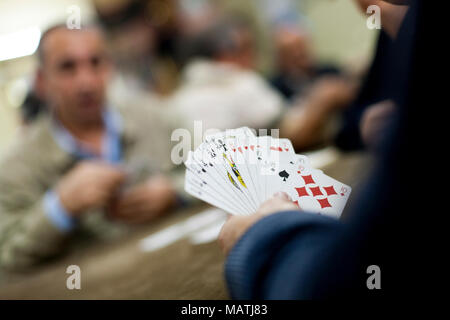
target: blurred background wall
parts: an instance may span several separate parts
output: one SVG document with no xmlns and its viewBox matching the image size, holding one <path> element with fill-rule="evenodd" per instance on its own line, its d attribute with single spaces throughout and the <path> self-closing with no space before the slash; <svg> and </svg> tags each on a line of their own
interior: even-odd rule
<svg viewBox="0 0 450 320">
<path fill-rule="evenodd" d="M 313 49 L 320 60 L 324 62 L 330 62 L 353 69 L 360 70 L 370 59 L 377 32 L 366 28 L 366 17 L 359 12 L 352 0 L 293 0 L 294 5 L 301 14 L 313 40 Z M 30 46 L 37 45 L 36 32 L 42 31 L 52 24 L 65 21 L 69 15 L 68 9 L 72 4 L 81 7 L 81 24 L 95 20 L 95 10 L 91 0 L 0 0 L 0 40 L 17 32 L 29 32 L 29 39 L 21 41 Z M 33 54 L 21 57 L 0 61 L 0 157 L 18 132 L 20 124 L 18 108 L 22 103 L 31 82 L 36 63 Z M 237 11 L 260 10 L 262 0 L 237 1 L 233 0 L 222 0 L 221 2 Z M 265 73 L 270 72 L 272 52 L 271 42 L 265 44 L 260 48 L 264 51 L 260 63 L 261 71 Z M 124 0 L 114 0 L 104 1 L 96 0 L 100 2 L 113 4 Z M 270 33 L 270 26 L 262 26 L 266 33 Z M 263 20 L 258 23 L 264 24 Z"/>
<path fill-rule="evenodd" d="M 362 15 L 352 0 L 306 0 L 304 7 L 304 12 L 311 25 L 311 32 L 316 53 L 321 60 L 328 62 L 334 62 L 347 65 L 355 63 L 367 63 L 370 58 L 377 35 L 377 31 L 369 30 L 366 26 L 366 16 Z"/>
</svg>

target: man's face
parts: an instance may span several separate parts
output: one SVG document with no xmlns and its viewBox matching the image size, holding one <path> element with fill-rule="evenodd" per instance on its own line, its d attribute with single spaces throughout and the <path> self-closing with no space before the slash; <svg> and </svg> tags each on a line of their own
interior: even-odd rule
<svg viewBox="0 0 450 320">
<path fill-rule="evenodd" d="M 245 69 L 250 69 L 254 68 L 255 58 L 254 47 L 251 32 L 245 29 L 237 29 L 233 31 L 231 35 L 234 46 L 234 49 L 225 50 L 216 57 L 218 61 L 230 63 L 238 66 Z"/>
<path fill-rule="evenodd" d="M 64 117 L 66 121 L 88 122 L 98 120 L 104 104 L 106 88 L 109 76 L 110 66 L 107 59 L 103 40 L 100 32 L 94 29 L 72 30 L 61 28 L 55 30 L 48 34 L 43 45 L 43 59 L 40 77 L 47 102 L 52 109 Z"/>
<path fill-rule="evenodd" d="M 254 48 L 251 31 L 244 29 L 240 29 L 242 30 L 237 30 L 234 36 L 237 49 L 235 53 L 235 60 L 237 64 L 244 68 L 250 69 L 254 68 L 255 56 Z"/>
<path fill-rule="evenodd" d="M 311 54 L 310 53 L 310 49 L 309 40 L 306 35 L 301 35 L 289 30 L 279 30 L 276 35 L 276 41 L 279 67 L 285 72 L 291 72 L 295 73 L 299 71 L 305 72 L 311 68 L 313 63 Z"/>
</svg>

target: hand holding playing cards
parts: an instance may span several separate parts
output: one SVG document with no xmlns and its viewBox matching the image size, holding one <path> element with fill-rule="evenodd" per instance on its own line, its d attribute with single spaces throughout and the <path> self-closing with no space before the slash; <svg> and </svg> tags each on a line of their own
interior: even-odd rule
<svg viewBox="0 0 450 320">
<path fill-rule="evenodd" d="M 304 155 L 295 154 L 292 144 L 288 139 L 278 139 L 267 136 L 255 136 L 249 128 L 244 127 L 214 134 L 205 137 L 205 141 L 193 152 L 189 152 L 186 162 L 185 188 L 186 192 L 198 198 L 231 214 L 240 216 L 247 215 L 253 215 L 256 211 L 265 210 L 262 204 L 274 194 L 278 192 L 285 192 L 296 207 L 308 212 L 333 216 L 337 218 L 341 215 L 351 191 L 351 187 L 337 181 L 311 166 L 309 159 Z"/>
<path fill-rule="evenodd" d="M 108 211 L 108 215 L 112 218 L 123 222 L 132 224 L 143 223 L 150 221 L 162 215 L 175 204 L 176 200 L 175 192 L 170 181 L 165 176 L 154 176 L 144 183 L 125 191 L 116 199 L 112 203 Z"/>
<path fill-rule="evenodd" d="M 105 163 L 93 161 L 83 161 L 78 164 L 65 176 L 61 180 L 56 190 L 62 204 L 68 213 L 74 216 L 80 215 L 87 210 L 95 208 L 104 208 L 109 202 L 125 179 L 125 174 L 121 169 Z"/>
<path fill-rule="evenodd" d="M 283 192 L 276 193 L 272 198 L 265 201 L 253 215 L 243 216 L 232 216 L 228 218 L 221 231 L 219 237 L 219 243 L 224 253 L 228 254 L 237 241 L 252 225 L 265 216 L 282 211 L 297 210 L 299 209 L 292 201 L 288 195 Z"/>
</svg>

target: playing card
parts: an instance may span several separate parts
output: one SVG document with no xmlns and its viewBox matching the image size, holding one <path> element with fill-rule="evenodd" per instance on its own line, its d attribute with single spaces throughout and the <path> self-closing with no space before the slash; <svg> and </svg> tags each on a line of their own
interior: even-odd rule
<svg viewBox="0 0 450 320">
<path fill-rule="evenodd" d="M 261 197 L 260 198 L 258 180 L 254 178 L 257 177 L 251 170 L 249 166 L 249 156 L 248 152 L 249 144 L 248 146 L 249 137 L 241 135 L 234 138 L 226 138 L 226 144 L 228 147 L 228 154 L 230 159 L 234 159 L 234 162 L 242 177 L 246 184 L 249 193 L 253 201 L 257 207 L 262 203 L 263 199 Z"/>
<path fill-rule="evenodd" d="M 236 138 L 245 135 L 249 131 L 243 128 L 239 129 L 226 131 L 225 134 L 221 133 L 216 134 L 205 137 L 205 142 L 214 155 L 216 161 L 219 165 L 218 170 L 220 175 L 228 177 L 228 183 L 235 187 L 235 191 L 239 190 L 238 194 L 241 194 L 247 200 L 246 203 L 253 209 L 257 208 L 260 204 L 256 201 L 256 197 L 252 196 L 252 192 L 249 190 L 254 190 L 244 160 L 239 164 L 236 162 L 235 155 L 231 150 L 230 144 L 235 145 Z"/>
<path fill-rule="evenodd" d="M 351 192 L 351 187 L 348 186 L 324 174 L 322 171 L 310 168 L 306 168 L 298 173 L 294 173 L 293 179 L 279 190 L 287 193 L 299 207 L 301 210 L 328 215 L 336 217 L 340 217 Z"/>
<path fill-rule="evenodd" d="M 191 170 L 186 170 L 185 183 L 185 188 L 186 192 L 208 203 L 218 207 L 222 208 L 229 213 L 237 215 L 241 214 L 241 211 L 233 206 L 231 202 L 227 202 L 226 200 L 215 194 L 214 189 L 208 188 L 208 184 L 204 181 L 198 179 Z"/>
<path fill-rule="evenodd" d="M 237 207 L 242 214 L 250 214 L 254 209 L 248 206 L 248 203 L 242 197 L 239 190 L 237 190 L 236 186 L 230 187 L 230 182 L 228 179 L 226 169 L 221 165 L 216 163 L 215 157 L 218 157 L 212 154 L 210 150 L 208 152 L 206 145 L 202 144 L 192 155 L 192 159 L 204 170 L 207 176 L 206 180 L 212 185 L 216 185 L 222 195 L 222 197 Z"/>
<path fill-rule="evenodd" d="M 223 152 L 217 149 L 217 145 L 212 144 L 205 141 L 194 154 L 194 158 L 199 159 L 198 157 L 202 155 L 205 162 L 204 166 L 211 170 L 208 171 L 222 188 L 223 192 L 230 193 L 233 198 L 242 209 L 242 212 L 254 212 L 256 205 L 251 202 L 247 194 L 245 181 L 240 179 L 239 172 L 235 171 L 230 163 L 225 160 Z"/>
<path fill-rule="evenodd" d="M 285 162 L 285 159 L 295 154 L 291 142 L 287 139 L 275 139 L 269 136 L 259 137 L 258 141 L 259 149 L 258 147 L 259 155 L 257 159 L 261 159 L 259 162 L 259 170 L 258 174 L 260 177 L 260 181 L 263 186 L 263 195 L 266 200 L 276 192 L 278 191 L 273 183 L 274 179 L 279 171 L 280 164 Z"/>
<path fill-rule="evenodd" d="M 276 164 L 275 169 L 275 175 L 270 175 L 266 176 L 268 189 L 266 195 L 268 197 L 281 190 L 283 190 L 293 182 L 295 181 L 299 173 L 311 168 L 307 157 L 301 155 L 286 153 L 279 156 L 279 160 Z"/>
</svg>

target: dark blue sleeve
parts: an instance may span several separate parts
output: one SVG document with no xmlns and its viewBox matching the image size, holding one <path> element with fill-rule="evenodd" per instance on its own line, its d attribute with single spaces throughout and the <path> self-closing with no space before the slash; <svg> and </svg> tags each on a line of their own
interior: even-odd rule
<svg viewBox="0 0 450 320">
<path fill-rule="evenodd" d="M 288 211 L 271 215 L 260 220 L 247 231 L 230 252 L 225 265 L 225 274 L 229 293 L 233 299 L 308 299 L 310 294 L 309 276 L 317 257 L 323 253 L 327 246 L 333 239 L 340 228 L 341 224 L 338 220 L 324 216 L 296 211 Z"/>
</svg>

